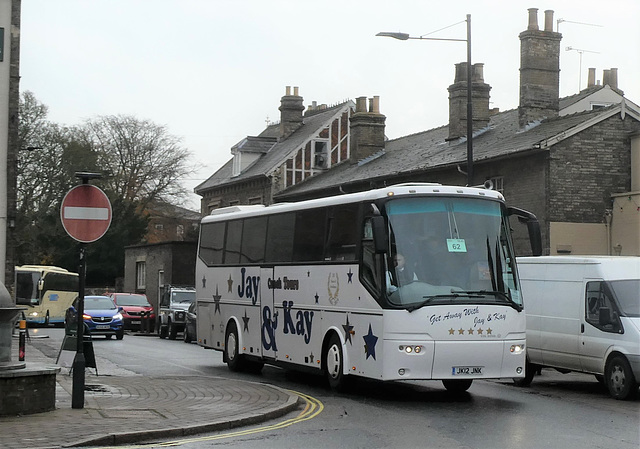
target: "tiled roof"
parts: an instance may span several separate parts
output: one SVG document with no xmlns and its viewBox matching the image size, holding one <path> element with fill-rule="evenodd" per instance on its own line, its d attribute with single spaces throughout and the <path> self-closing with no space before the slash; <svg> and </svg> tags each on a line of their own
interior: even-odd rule
<svg viewBox="0 0 640 449">
<path fill-rule="evenodd" d="M 303 124 L 285 140 L 272 144 L 271 148 L 253 164 L 237 176 L 232 176 L 232 158 L 209 178 L 193 190 L 197 193 L 228 183 L 246 180 L 251 178 L 269 175 L 287 159 L 291 153 L 304 145 L 306 141 L 316 135 L 323 126 L 348 107 L 352 107 L 352 102 L 347 102 L 326 109 L 308 116 L 303 117 Z M 279 135 L 279 125 L 269 125 L 257 138 L 251 137 L 244 139 L 241 143 L 249 139 L 261 139 L 262 143 L 275 138 Z"/>
<path fill-rule="evenodd" d="M 443 126 L 438 128 L 392 140 L 386 142 L 384 154 L 365 164 L 352 164 L 347 162 L 289 188 L 277 196 L 283 200 L 288 196 L 370 180 L 383 179 L 394 175 L 425 171 L 436 168 L 466 164 L 467 144 L 464 138 L 449 142 L 445 140 L 448 136 L 448 126 Z M 540 143 L 582 124 L 587 120 L 606 115 L 612 108 L 619 108 L 618 104 L 608 108 L 558 117 L 546 120 L 522 130 L 518 126 L 518 110 L 514 109 L 497 114 L 491 117 L 488 127 L 475 133 L 473 140 L 473 153 L 475 162 L 504 157 L 516 154 L 539 149 Z"/>
</svg>

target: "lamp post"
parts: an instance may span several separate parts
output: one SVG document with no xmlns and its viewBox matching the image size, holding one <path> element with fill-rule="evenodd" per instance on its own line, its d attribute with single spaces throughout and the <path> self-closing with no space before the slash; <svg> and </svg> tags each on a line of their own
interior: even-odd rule
<svg viewBox="0 0 640 449">
<path fill-rule="evenodd" d="M 473 175 L 473 150 L 472 135 L 473 131 L 472 114 L 472 77 L 471 54 L 471 14 L 466 14 L 467 32 L 467 39 L 461 39 L 435 38 L 421 36 L 413 37 L 406 33 L 398 32 L 379 32 L 375 36 L 389 37 L 401 40 L 421 40 L 444 41 L 467 42 L 467 186 L 472 185 Z"/>
</svg>

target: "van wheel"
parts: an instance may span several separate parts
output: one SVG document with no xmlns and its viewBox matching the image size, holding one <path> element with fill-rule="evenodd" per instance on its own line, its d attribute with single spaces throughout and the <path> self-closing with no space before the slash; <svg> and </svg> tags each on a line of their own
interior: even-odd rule
<svg viewBox="0 0 640 449">
<path fill-rule="evenodd" d="M 630 399 L 636 394 L 637 386 L 633 373 L 626 358 L 620 355 L 616 355 L 609 360 L 606 366 L 605 373 L 605 380 L 611 396 L 616 399 L 621 400 Z"/>
<path fill-rule="evenodd" d="M 525 364 L 525 374 L 524 378 L 514 378 L 513 380 L 515 385 L 521 387 L 529 387 L 536 373 L 540 368 L 539 366 L 530 362 L 528 357 Z"/>
<path fill-rule="evenodd" d="M 244 368 L 244 363 L 243 356 L 239 352 L 239 340 L 237 328 L 234 321 L 228 325 L 225 340 L 225 344 L 224 353 L 227 365 L 231 371 L 236 372 L 242 371 Z"/>
<path fill-rule="evenodd" d="M 456 394 L 462 393 L 468 390 L 472 383 L 472 379 L 459 380 L 445 379 L 447 380 L 442 380 L 442 382 L 447 391 Z"/>
</svg>

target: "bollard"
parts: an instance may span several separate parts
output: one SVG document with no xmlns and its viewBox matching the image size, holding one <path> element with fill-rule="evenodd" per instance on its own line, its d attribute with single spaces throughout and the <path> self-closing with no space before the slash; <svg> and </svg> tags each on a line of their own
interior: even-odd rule
<svg viewBox="0 0 640 449">
<path fill-rule="evenodd" d="M 20 320 L 19 323 L 19 361 L 24 361 L 25 359 L 26 332 L 26 320 Z"/>
</svg>

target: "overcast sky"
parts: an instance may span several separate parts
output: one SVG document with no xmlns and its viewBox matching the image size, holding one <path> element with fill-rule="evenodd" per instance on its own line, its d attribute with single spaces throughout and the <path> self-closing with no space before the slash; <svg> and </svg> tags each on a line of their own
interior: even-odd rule
<svg viewBox="0 0 640 449">
<path fill-rule="evenodd" d="M 633 102 L 640 103 L 640 0 L 558 0 L 554 1 L 480 0 L 435 1 L 372 0 L 22 0 L 20 90 L 28 90 L 49 107 L 49 119 L 63 125 L 73 125 L 99 115 L 126 114 L 167 126 L 170 133 L 181 138 L 184 146 L 191 151 L 199 173 L 183 183 L 191 190 L 222 166 L 231 157 L 229 149 L 247 135 L 259 135 L 268 121 L 278 121 L 280 100 L 287 86 L 297 86 L 306 106 L 313 101 L 330 105 L 362 96 L 380 96 L 380 110 L 386 117 L 386 137 L 395 138 L 444 125 L 448 122 L 448 86 L 453 83 L 455 63 L 466 61 L 465 42 L 403 41 L 374 36 L 378 31 L 402 31 L 418 37 L 453 25 L 428 37 L 466 39 L 466 14 L 472 14 L 472 63 L 484 63 L 484 79 L 491 87 L 491 107 L 505 111 L 518 107 L 520 50 L 519 33 L 527 29 L 528 8 L 538 8 L 538 25 L 544 29 L 544 10 L 554 10 L 554 31 L 562 32 L 560 96 L 571 96 L 586 87 L 588 67 L 596 67 L 596 79 L 601 81 L 603 69 L 618 68 L 618 85 Z M 194 195 L 187 206 L 198 210 L 198 196 Z"/>
</svg>

